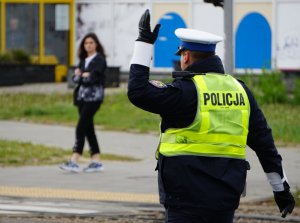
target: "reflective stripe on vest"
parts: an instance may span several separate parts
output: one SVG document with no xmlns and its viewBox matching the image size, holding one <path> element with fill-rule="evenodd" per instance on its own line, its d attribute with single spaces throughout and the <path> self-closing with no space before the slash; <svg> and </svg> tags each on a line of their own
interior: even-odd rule
<svg viewBox="0 0 300 223">
<path fill-rule="evenodd" d="M 249 101 L 246 92 L 240 83 L 230 75 L 210 74 L 203 75 L 197 75 L 192 78 L 196 86 L 198 97 L 198 107 L 195 119 L 191 125 L 185 128 L 179 129 L 167 129 L 161 136 L 158 151 L 165 156 L 188 155 L 193 155 L 219 157 L 224 157 L 244 159 L 246 155 L 245 150 L 248 132 L 250 109 Z"/>
</svg>

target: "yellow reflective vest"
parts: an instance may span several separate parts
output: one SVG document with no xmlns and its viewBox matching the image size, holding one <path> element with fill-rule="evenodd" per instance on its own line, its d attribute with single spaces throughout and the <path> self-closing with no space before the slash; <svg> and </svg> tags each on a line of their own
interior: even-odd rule
<svg viewBox="0 0 300 223">
<path fill-rule="evenodd" d="M 250 108 L 248 97 L 242 85 L 234 78 L 230 75 L 225 75 L 208 73 L 204 75 L 197 75 L 192 78 L 196 86 L 198 97 L 198 105 L 196 117 L 191 125 L 185 128 L 177 129 L 168 129 L 161 134 L 158 152 L 165 156 L 189 155 L 193 155 L 215 157 L 223 157 L 245 159 L 245 150 L 248 131 Z"/>
</svg>

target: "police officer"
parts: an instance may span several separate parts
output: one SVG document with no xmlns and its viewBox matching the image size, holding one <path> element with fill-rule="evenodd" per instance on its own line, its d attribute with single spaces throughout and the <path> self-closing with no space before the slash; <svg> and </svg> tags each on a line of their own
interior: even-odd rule
<svg viewBox="0 0 300 223">
<path fill-rule="evenodd" d="M 160 141 L 157 152 L 158 166 L 157 164 L 160 201 L 166 208 L 166 222 L 187 223 L 193 222 L 226 223 L 233 222 L 234 212 L 238 207 L 241 195 L 245 186 L 246 173 L 249 166 L 245 156 L 245 150 L 246 144 L 255 151 L 273 190 L 275 200 L 283 217 L 292 212 L 295 202 L 282 166 L 282 159 L 275 146 L 271 131 L 262 112 L 250 91 L 243 82 L 236 80 L 230 75 L 224 74 L 224 70 L 221 60 L 215 53 L 216 44 L 221 41 L 221 37 L 208 33 L 190 29 L 177 29 L 174 34 L 183 41 L 176 55 L 181 55 L 181 67 L 184 72 L 175 74 L 176 78 L 170 85 L 157 81 L 149 80 L 149 71 L 154 43 L 157 38 L 160 26 L 158 23 L 151 32 L 149 11 L 147 9 L 139 21 L 139 36 L 135 43 L 133 56 L 131 63 L 128 90 L 128 98 L 138 108 L 161 115 L 161 132 Z"/>
</svg>

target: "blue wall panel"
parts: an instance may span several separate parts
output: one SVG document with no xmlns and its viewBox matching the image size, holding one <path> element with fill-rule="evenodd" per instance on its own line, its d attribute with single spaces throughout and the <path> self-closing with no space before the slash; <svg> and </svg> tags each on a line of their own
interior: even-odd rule
<svg viewBox="0 0 300 223">
<path fill-rule="evenodd" d="M 271 30 L 269 25 L 266 19 L 261 14 L 257 13 L 251 13 L 246 15 L 239 25 L 236 34 L 235 57 L 235 67 L 239 68 L 248 69 L 246 68 L 259 69 L 264 68 L 271 69 Z"/>
<path fill-rule="evenodd" d="M 174 31 L 178 28 L 186 28 L 186 26 L 182 18 L 176 13 L 171 12 L 166 14 L 161 18 L 159 22 L 161 25 L 159 35 L 154 47 L 154 66 L 157 67 L 173 67 L 173 61 L 176 60 L 180 60 L 179 56 L 174 55 L 177 50 L 179 45 L 180 45 L 180 40 L 175 36 Z"/>
</svg>

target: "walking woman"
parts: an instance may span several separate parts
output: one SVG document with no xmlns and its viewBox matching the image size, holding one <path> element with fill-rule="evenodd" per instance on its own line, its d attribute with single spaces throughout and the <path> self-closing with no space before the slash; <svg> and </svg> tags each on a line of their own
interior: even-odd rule
<svg viewBox="0 0 300 223">
<path fill-rule="evenodd" d="M 99 109 L 104 97 L 104 86 L 105 78 L 104 73 L 107 66 L 105 58 L 104 50 L 97 36 L 93 33 L 88 33 L 83 39 L 79 47 L 78 54 L 80 61 L 78 66 L 75 70 L 73 77 L 73 80 L 77 85 L 74 91 L 74 104 L 78 107 L 79 119 L 76 128 L 76 139 L 72 155 L 69 161 L 59 167 L 65 171 L 78 172 L 81 170 L 78 164 L 79 159 L 82 155 L 85 141 L 85 137 L 86 137 L 90 147 L 91 162 L 87 167 L 82 170 L 85 172 L 94 172 L 103 170 L 103 165 L 100 160 L 100 148 L 96 137 L 93 120 L 94 116 Z"/>
</svg>

